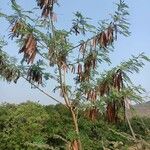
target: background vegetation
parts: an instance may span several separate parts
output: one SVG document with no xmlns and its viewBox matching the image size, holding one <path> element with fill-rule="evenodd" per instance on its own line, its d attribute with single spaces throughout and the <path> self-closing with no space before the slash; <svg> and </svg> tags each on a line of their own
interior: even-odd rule
<svg viewBox="0 0 150 150">
<path fill-rule="evenodd" d="M 64 106 L 60 104 L 56 105 L 43 106 L 37 103 L 29 102 L 18 104 L 19 105 L 11 104 L 7 104 L 7 103 L 0 105 L 0 150 L 42 150 L 46 149 L 65 150 L 69 145 L 76 135 L 74 132 L 73 127 L 71 123 L 71 116 L 68 110 Z M 122 124 L 117 125 L 109 124 L 103 119 L 103 116 L 99 116 L 99 119 L 93 122 L 86 117 L 83 112 L 79 112 L 79 126 L 81 134 L 81 139 L 83 146 L 85 150 L 99 150 L 108 149 L 112 150 L 119 149 L 128 150 L 130 146 L 135 144 L 135 142 L 131 135 L 128 125 L 126 122 Z M 147 142 L 150 141 L 150 136 L 149 132 L 150 128 L 150 118 L 132 118 L 131 121 L 132 126 L 138 140 L 143 139 Z"/>
</svg>

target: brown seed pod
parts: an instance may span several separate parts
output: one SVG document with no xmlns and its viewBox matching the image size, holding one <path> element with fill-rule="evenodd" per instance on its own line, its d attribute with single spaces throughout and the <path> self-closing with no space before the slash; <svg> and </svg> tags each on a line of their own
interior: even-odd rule
<svg viewBox="0 0 150 150">
<path fill-rule="evenodd" d="M 88 81 L 90 78 L 90 73 L 92 68 L 95 69 L 96 65 L 96 59 L 97 55 L 96 52 L 92 51 L 94 52 L 90 52 L 88 56 L 86 58 L 84 64 L 84 70 L 82 74 L 83 74 L 83 75 L 82 81 L 86 81 L 84 80 Z"/>
<path fill-rule="evenodd" d="M 78 67 L 77 73 L 79 74 L 82 74 L 82 66 L 79 62 Z"/>
<path fill-rule="evenodd" d="M 118 69 L 115 74 L 112 75 L 113 81 L 113 87 L 117 89 L 119 92 L 120 90 L 123 86 L 123 82 L 122 71 L 119 69 Z"/>
<path fill-rule="evenodd" d="M 35 0 L 37 1 L 37 5 L 41 8 L 39 9 L 42 9 L 42 17 L 48 17 L 50 15 L 53 19 L 53 16 L 56 20 L 56 16 L 53 11 L 53 7 L 56 2 L 57 4 L 57 0 Z"/>
<path fill-rule="evenodd" d="M 101 32 L 99 36 L 98 35 L 98 40 L 101 47 L 106 48 L 107 46 L 108 40 L 105 32 Z"/>
<path fill-rule="evenodd" d="M 27 80 L 31 83 L 35 82 L 36 83 L 39 85 L 40 84 L 42 84 L 42 72 L 41 72 L 39 67 L 38 69 L 38 67 L 33 65 L 33 66 L 30 67 L 27 74 Z"/>
<path fill-rule="evenodd" d="M 30 34 L 30 36 L 29 34 L 25 40 L 23 47 L 20 49 L 19 53 L 23 53 L 22 52 L 24 53 L 24 57 L 23 60 L 26 60 L 28 64 L 31 63 L 33 63 L 34 60 L 37 52 L 37 42 L 34 36 L 32 35 L 34 34 Z"/>
<path fill-rule="evenodd" d="M 93 43 L 94 47 L 98 42 L 99 44 L 102 48 L 107 48 L 108 45 L 113 43 L 114 39 L 114 30 L 115 32 L 114 27 L 113 28 L 111 24 L 106 30 L 102 32 L 93 39 Z"/>
<path fill-rule="evenodd" d="M 109 26 L 106 32 L 106 35 L 108 43 L 106 44 L 112 44 L 112 43 L 114 39 L 113 35 L 114 33 L 113 34 L 114 31 L 112 27 L 110 26 Z"/>
<path fill-rule="evenodd" d="M 25 25 L 20 21 L 16 21 L 11 30 L 10 37 L 12 39 L 15 37 L 17 37 L 21 36 L 21 39 L 24 35 L 23 30 L 25 30 Z"/>
</svg>

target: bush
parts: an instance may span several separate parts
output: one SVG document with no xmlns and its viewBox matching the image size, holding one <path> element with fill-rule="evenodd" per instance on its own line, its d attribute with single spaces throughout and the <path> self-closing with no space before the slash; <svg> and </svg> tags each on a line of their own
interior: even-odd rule
<svg viewBox="0 0 150 150">
<path fill-rule="evenodd" d="M 19 105 L 14 105 L 13 108 L 8 105 L 0 106 L 2 107 L 4 112 L 7 112 L 3 114 L 2 113 L 1 120 L 3 117 L 3 122 L 1 122 L 0 137 L 0 148 L 1 150 L 8 149 L 6 150 L 20 149 L 24 149 L 25 147 L 25 145 L 24 145 L 26 142 L 31 143 L 38 143 L 40 144 L 45 143 L 46 139 L 46 135 L 43 131 L 45 130 L 45 124 L 47 124 L 48 119 L 48 115 L 42 106 L 36 103 L 27 102 Z"/>
</svg>

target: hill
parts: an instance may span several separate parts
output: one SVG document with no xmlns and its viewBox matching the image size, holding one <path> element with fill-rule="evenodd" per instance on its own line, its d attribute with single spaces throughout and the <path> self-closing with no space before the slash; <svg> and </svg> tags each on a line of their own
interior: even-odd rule
<svg viewBox="0 0 150 150">
<path fill-rule="evenodd" d="M 150 101 L 147 102 L 139 104 L 133 105 L 130 110 L 127 111 L 130 118 L 131 117 L 135 116 L 144 117 L 149 117 L 150 119 Z"/>
</svg>

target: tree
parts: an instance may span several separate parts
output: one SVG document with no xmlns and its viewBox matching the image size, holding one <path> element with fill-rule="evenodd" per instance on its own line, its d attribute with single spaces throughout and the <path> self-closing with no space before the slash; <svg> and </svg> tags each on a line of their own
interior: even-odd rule
<svg viewBox="0 0 150 150">
<path fill-rule="evenodd" d="M 47 94 L 38 87 L 44 84 L 43 80 L 54 80 L 57 84 L 53 91 L 59 90 L 60 94 L 63 98 L 64 104 L 71 114 L 74 127 L 73 136 L 71 146 L 72 150 L 82 150 L 82 145 L 80 140 L 80 136 L 78 122 L 78 110 L 86 107 L 87 115 L 94 121 L 101 110 L 99 106 L 103 104 L 104 112 L 108 121 L 112 123 L 116 123 L 125 117 L 125 99 L 137 100 L 141 99 L 137 92 L 141 92 L 142 88 L 134 86 L 127 74 L 129 72 L 138 72 L 140 68 L 144 66 L 143 60 L 150 61 L 150 59 L 142 53 L 137 57 L 133 56 L 129 61 L 123 62 L 118 66 L 113 68 L 112 69 L 101 74 L 99 73 L 101 63 L 111 63 L 109 56 L 109 52 L 114 48 L 113 45 L 117 40 L 119 34 L 125 36 L 129 36 L 129 24 L 127 18 L 129 14 L 127 4 L 122 0 L 121 0 L 116 4 L 117 8 L 113 16 L 111 15 L 110 21 L 102 20 L 99 27 L 88 24 L 88 18 L 84 17 L 80 12 L 76 12 L 72 24 L 69 31 L 57 29 L 55 25 L 56 17 L 57 17 L 54 11 L 54 6 L 58 4 L 57 0 L 49 0 L 45 1 L 41 0 L 36 0 L 37 6 L 42 11 L 41 16 L 35 17 L 36 9 L 29 11 L 25 11 L 19 6 L 15 0 L 11 0 L 11 7 L 15 13 L 11 15 L 0 12 L 0 16 L 5 18 L 10 24 L 11 31 L 9 37 L 19 45 L 19 53 L 23 53 L 23 57 L 21 61 L 21 65 L 17 65 L 4 51 L 0 50 L 0 63 L 1 77 L 5 79 L 9 82 L 12 81 L 16 82 L 20 77 L 24 78 L 36 88 Z M 77 46 L 73 45 L 69 39 L 73 36 L 86 35 L 90 32 L 93 36 L 85 41 L 81 40 Z M 38 60 L 35 58 L 38 53 L 42 59 Z M 68 82 L 70 76 L 73 82 Z M 54 97 L 53 99 L 58 102 Z M 23 64 L 27 63 L 27 65 Z"/>
</svg>

